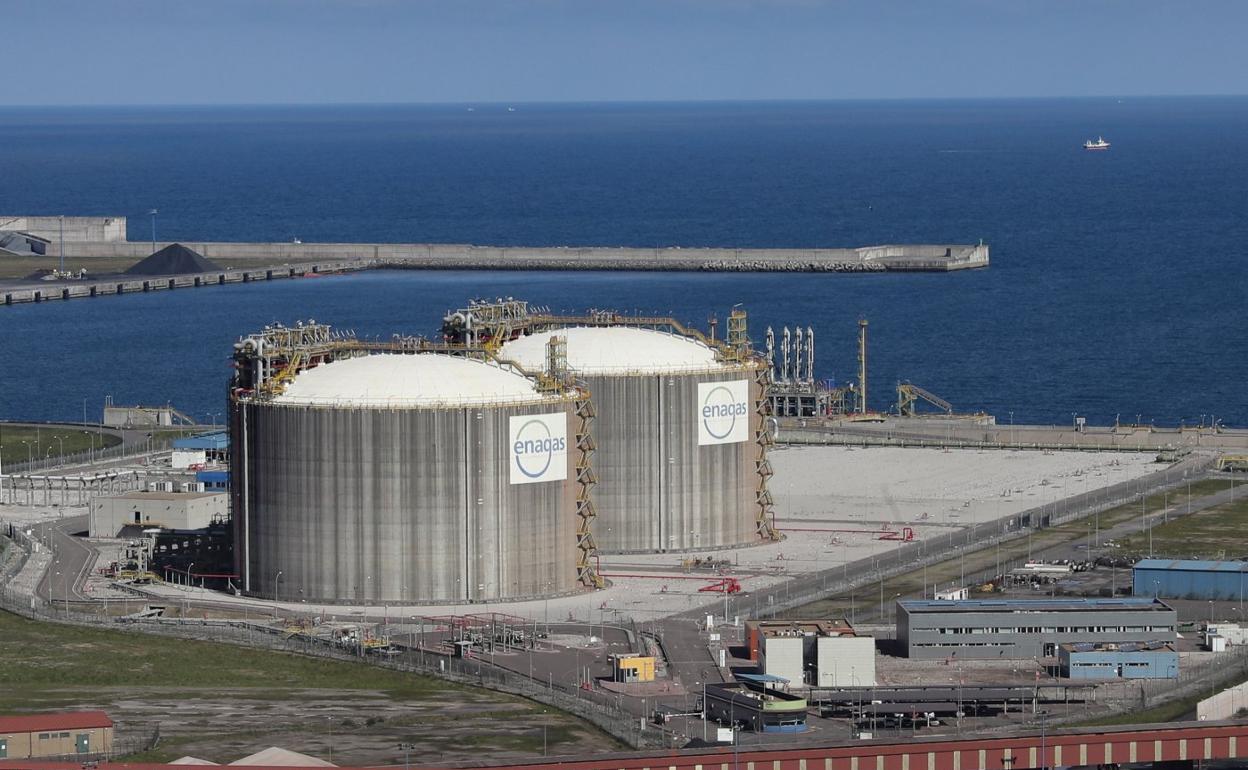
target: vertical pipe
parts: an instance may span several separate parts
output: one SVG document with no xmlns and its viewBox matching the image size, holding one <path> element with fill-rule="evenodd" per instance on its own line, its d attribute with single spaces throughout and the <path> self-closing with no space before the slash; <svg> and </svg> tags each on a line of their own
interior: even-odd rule
<svg viewBox="0 0 1248 770">
<path fill-rule="evenodd" d="M 803 367 L 804 339 L 804 333 L 801 327 L 797 325 L 795 333 L 793 380 L 796 385 L 802 383 Z"/>
<path fill-rule="evenodd" d="M 808 326 L 806 331 L 807 349 L 806 363 L 807 367 L 806 380 L 808 384 L 813 384 L 814 379 L 813 374 L 813 368 L 815 349 L 815 345 L 813 328 Z"/>
<path fill-rule="evenodd" d="M 868 321 L 864 318 L 860 318 L 858 322 L 859 330 L 858 340 L 859 346 L 858 358 L 859 362 L 859 377 L 858 414 L 865 414 L 867 410 L 867 331 Z"/>
<path fill-rule="evenodd" d="M 768 326 L 766 332 L 766 347 L 768 364 L 769 366 L 770 380 L 774 382 L 776 378 L 775 365 L 775 336 L 772 327 Z"/>
<path fill-rule="evenodd" d="M 245 403 L 238 406 L 241 423 L 241 446 L 243 454 L 242 461 L 243 481 L 241 498 L 242 504 L 242 513 L 243 549 L 242 558 L 239 562 L 245 592 L 250 592 L 251 588 L 250 579 L 250 522 L 249 453 L 247 423 L 247 408 Z"/>
<path fill-rule="evenodd" d="M 786 326 L 783 330 L 781 350 L 782 354 L 782 359 L 781 382 L 789 382 L 790 366 L 790 329 Z"/>
</svg>

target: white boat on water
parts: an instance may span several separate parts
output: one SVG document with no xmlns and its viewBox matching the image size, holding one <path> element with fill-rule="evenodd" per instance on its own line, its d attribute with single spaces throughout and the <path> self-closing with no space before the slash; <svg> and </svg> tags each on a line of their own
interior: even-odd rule
<svg viewBox="0 0 1248 770">
<path fill-rule="evenodd" d="M 1109 149 L 1110 143 L 1103 138 L 1098 136 L 1097 140 L 1086 140 L 1083 146 L 1085 150 L 1092 151 L 1103 151 Z"/>
</svg>

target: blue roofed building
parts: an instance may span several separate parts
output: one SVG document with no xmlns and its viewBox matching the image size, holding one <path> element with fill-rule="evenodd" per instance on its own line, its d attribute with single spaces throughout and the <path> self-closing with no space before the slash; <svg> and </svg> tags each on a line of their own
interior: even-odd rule
<svg viewBox="0 0 1248 770">
<path fill-rule="evenodd" d="M 172 444 L 173 448 L 187 450 L 205 450 L 226 451 L 229 447 L 229 437 L 226 431 L 206 433 L 193 436 L 175 439 Z"/>
<path fill-rule="evenodd" d="M 1151 643 L 1101 644 L 1081 643 L 1060 645 L 1059 650 L 1060 675 L 1072 679 L 1172 679 L 1178 677 L 1179 655 L 1172 644 L 1160 642 Z"/>
<path fill-rule="evenodd" d="M 229 471 L 225 470 L 201 470 L 196 473 L 196 481 L 204 485 L 204 491 L 219 491 L 228 489 L 229 485 Z"/>
<path fill-rule="evenodd" d="M 175 439 L 172 443 L 173 449 L 177 451 L 204 451 L 206 461 L 224 462 L 228 459 L 230 442 L 228 433 L 224 431 L 205 433 L 193 436 Z"/>
<path fill-rule="evenodd" d="M 1228 561 L 1143 559 L 1133 567 L 1133 592 L 1136 596 L 1161 598 L 1243 601 L 1248 562 Z"/>
</svg>

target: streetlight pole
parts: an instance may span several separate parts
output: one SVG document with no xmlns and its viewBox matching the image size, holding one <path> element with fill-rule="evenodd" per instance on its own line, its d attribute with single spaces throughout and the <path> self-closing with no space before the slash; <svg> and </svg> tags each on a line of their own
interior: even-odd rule
<svg viewBox="0 0 1248 770">
<path fill-rule="evenodd" d="M 64 215 L 58 215 L 59 229 L 59 270 L 63 277 L 65 270 L 65 264 L 64 259 L 65 255 L 64 250 Z"/>
<path fill-rule="evenodd" d="M 157 209 L 153 208 L 148 212 L 151 217 L 151 229 L 152 251 L 155 252 L 156 248 L 156 216 L 158 213 Z"/>
<path fill-rule="evenodd" d="M 275 576 L 274 598 L 275 606 L 280 600 L 280 579 L 283 574 L 283 570 L 278 570 Z"/>
</svg>

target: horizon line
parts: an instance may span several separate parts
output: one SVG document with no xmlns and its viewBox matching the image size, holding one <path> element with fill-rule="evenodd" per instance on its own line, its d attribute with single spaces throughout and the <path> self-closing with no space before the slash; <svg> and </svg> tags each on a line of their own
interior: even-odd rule
<svg viewBox="0 0 1248 770">
<path fill-rule="evenodd" d="M 167 102 L 64 103 L 33 103 L 0 105 L 0 110 L 51 109 L 197 108 L 244 107 L 433 107 L 442 106 L 465 107 L 565 106 L 588 105 L 791 104 L 941 102 L 1074 101 L 1177 99 L 1231 99 L 1248 97 L 1248 92 L 1238 93 L 1058 95 L 999 96 L 908 96 L 886 97 L 755 97 L 733 98 L 545 100 L 538 99 L 516 100 L 413 101 L 323 101 Z"/>
</svg>

